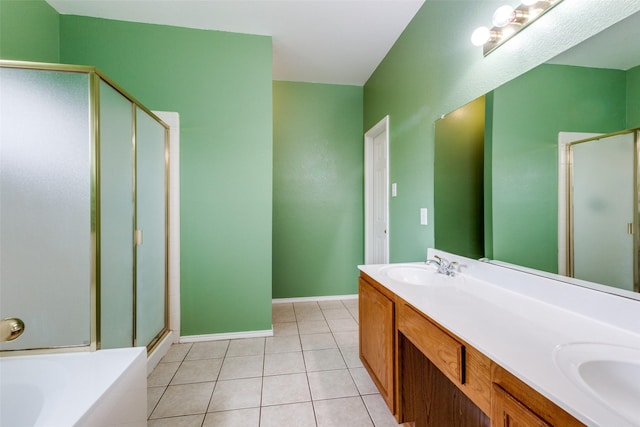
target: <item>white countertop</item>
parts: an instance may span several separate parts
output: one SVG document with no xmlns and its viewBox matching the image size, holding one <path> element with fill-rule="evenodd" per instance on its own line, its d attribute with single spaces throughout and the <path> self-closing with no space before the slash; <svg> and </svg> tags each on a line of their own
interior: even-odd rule
<svg viewBox="0 0 640 427">
<path fill-rule="evenodd" d="M 455 277 L 437 275 L 437 285 L 414 285 L 392 279 L 384 273 L 386 265 L 362 265 L 359 269 L 513 374 L 588 426 L 623 427 L 638 425 L 623 418 L 591 394 L 575 385 L 559 369 L 554 361 L 554 353 L 559 346 L 574 343 L 602 343 L 620 346 L 640 348 L 640 301 L 615 296 L 542 277 L 429 249 L 429 259 L 438 254 L 450 261 L 456 261 L 463 265 L 462 272 Z"/>
</svg>

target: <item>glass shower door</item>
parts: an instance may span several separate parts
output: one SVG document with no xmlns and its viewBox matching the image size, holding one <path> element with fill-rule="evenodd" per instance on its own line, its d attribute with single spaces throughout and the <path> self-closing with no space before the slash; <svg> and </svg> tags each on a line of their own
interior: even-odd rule
<svg viewBox="0 0 640 427">
<path fill-rule="evenodd" d="M 0 350 L 12 350 L 72 346 L 87 346 L 91 344 L 91 285 L 95 286 L 92 256 L 92 239 L 95 234 L 95 219 L 92 215 L 92 141 L 90 119 L 89 75 L 84 73 L 0 68 L 0 318 L 20 317 L 25 323 L 25 332 L 13 342 L 0 343 Z"/>
<path fill-rule="evenodd" d="M 136 108 L 136 196 L 137 200 L 136 217 L 137 242 L 136 251 L 136 346 L 148 345 L 166 328 L 166 285 L 167 281 L 166 256 L 166 219 L 167 215 L 166 210 L 166 163 L 165 146 L 166 132 L 164 127 L 148 115 L 144 110 Z"/>
<path fill-rule="evenodd" d="M 133 125 L 133 109 L 131 101 L 101 80 L 100 86 L 100 187 L 101 215 L 100 219 L 101 275 L 100 298 L 101 304 L 101 348 L 117 348 L 133 346 L 133 286 L 134 258 L 133 235 L 134 226 Z"/>
<path fill-rule="evenodd" d="M 634 158 L 635 146 L 633 132 L 572 145 L 572 175 L 573 277 L 630 290 L 634 289 L 634 244 L 633 227 L 635 211 L 634 204 Z"/>
</svg>

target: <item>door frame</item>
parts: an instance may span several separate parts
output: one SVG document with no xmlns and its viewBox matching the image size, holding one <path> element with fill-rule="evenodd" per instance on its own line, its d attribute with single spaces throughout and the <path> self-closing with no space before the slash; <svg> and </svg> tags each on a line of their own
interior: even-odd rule
<svg viewBox="0 0 640 427">
<path fill-rule="evenodd" d="M 169 321 L 166 327 L 173 333 L 172 342 L 178 343 L 180 334 L 180 182 L 180 172 L 179 168 L 180 162 L 180 118 L 178 112 L 158 111 L 152 111 L 169 126 L 169 174 L 168 178 L 169 196 L 169 205 L 168 209 L 169 221 L 169 258 L 168 265 L 169 269 L 168 288 Z"/>
<path fill-rule="evenodd" d="M 387 136 L 384 139 L 386 158 L 385 190 L 386 194 L 386 201 L 385 205 L 386 213 L 386 224 L 387 236 L 385 250 L 384 263 L 389 263 L 389 240 L 390 236 L 389 221 L 389 115 L 387 115 L 364 134 L 364 200 L 365 222 L 365 236 L 364 240 L 365 252 L 364 263 L 370 265 L 374 239 L 373 233 L 374 231 L 373 221 L 374 223 L 373 208 L 375 197 L 373 190 L 373 142 L 376 137 L 383 133 Z"/>
<path fill-rule="evenodd" d="M 566 132 L 562 131 L 558 133 L 558 274 L 567 276 L 571 269 L 569 265 L 570 261 L 570 253 L 569 255 L 571 237 L 570 234 L 570 212 L 569 183 L 568 176 L 570 172 L 568 153 L 568 146 L 574 142 L 602 135 L 602 133 L 572 132 Z"/>
</svg>

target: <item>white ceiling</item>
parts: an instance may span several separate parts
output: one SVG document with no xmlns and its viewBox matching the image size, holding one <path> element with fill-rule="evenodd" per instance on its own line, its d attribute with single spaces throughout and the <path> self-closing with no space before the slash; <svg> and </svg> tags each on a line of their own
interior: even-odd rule
<svg viewBox="0 0 640 427">
<path fill-rule="evenodd" d="M 273 44 L 273 79 L 322 83 L 361 85 L 365 83 L 421 6 L 425 0 L 47 0 L 59 13 L 203 29 L 272 36 Z"/>
</svg>

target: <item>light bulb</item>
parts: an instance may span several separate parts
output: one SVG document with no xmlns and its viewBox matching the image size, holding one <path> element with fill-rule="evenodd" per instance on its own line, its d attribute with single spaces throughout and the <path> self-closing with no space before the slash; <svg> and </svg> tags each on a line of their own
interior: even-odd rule
<svg viewBox="0 0 640 427">
<path fill-rule="evenodd" d="M 482 26 L 473 31 L 471 38 L 471 42 L 476 46 L 482 46 L 491 39 L 490 30 L 486 27 Z"/>
<path fill-rule="evenodd" d="M 498 27 L 504 27 L 508 25 L 515 20 L 515 15 L 514 8 L 508 5 L 505 5 L 498 8 L 495 12 L 493 16 L 493 24 Z"/>
</svg>

